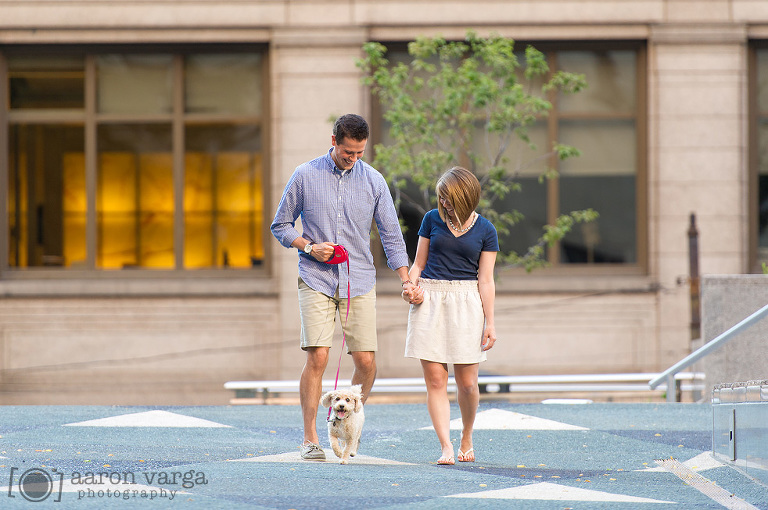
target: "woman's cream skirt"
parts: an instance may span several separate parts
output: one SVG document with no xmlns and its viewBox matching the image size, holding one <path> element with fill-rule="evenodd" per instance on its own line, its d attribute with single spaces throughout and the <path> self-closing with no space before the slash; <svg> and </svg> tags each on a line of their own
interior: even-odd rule
<svg viewBox="0 0 768 510">
<path fill-rule="evenodd" d="M 477 280 L 431 280 L 421 278 L 418 285 L 424 289 L 424 303 L 410 305 L 406 340 L 405 357 L 411 357 L 440 363 L 467 364 L 477 363 L 486 360 L 486 352 L 482 350 L 482 337 L 485 320 Z"/>
</svg>

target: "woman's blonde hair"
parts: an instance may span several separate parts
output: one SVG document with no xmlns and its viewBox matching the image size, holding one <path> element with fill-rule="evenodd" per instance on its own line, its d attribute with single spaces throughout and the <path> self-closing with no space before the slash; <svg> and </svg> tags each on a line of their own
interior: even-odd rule
<svg viewBox="0 0 768 510">
<path fill-rule="evenodd" d="M 441 176 L 436 185 L 436 192 L 438 199 L 438 211 L 441 218 L 444 222 L 447 222 L 447 214 L 440 200 L 441 197 L 448 199 L 451 203 L 460 226 L 466 221 L 479 204 L 481 189 L 479 181 L 473 173 L 462 167 L 457 166 L 448 170 Z"/>
</svg>

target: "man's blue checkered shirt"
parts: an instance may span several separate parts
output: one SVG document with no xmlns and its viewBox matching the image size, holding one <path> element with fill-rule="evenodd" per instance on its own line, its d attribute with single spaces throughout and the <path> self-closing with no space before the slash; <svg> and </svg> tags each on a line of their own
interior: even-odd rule
<svg viewBox="0 0 768 510">
<path fill-rule="evenodd" d="M 326 242 L 343 245 L 349 251 L 351 292 L 352 297 L 368 293 L 376 282 L 376 272 L 370 247 L 372 221 L 376 222 L 389 267 L 394 270 L 408 265 L 408 258 L 394 205 L 386 181 L 376 169 L 361 160 L 357 161 L 350 171 L 343 173 L 334 165 L 330 149 L 328 153 L 297 167 L 286 186 L 271 226 L 272 233 L 283 246 L 290 247 L 293 241 L 301 236 L 313 243 Z M 310 287 L 332 297 L 338 288 L 340 297 L 347 297 L 347 279 L 346 264 L 332 265 L 322 263 L 303 253 L 299 253 L 299 275 Z M 295 227 L 295 222 L 301 216 L 302 234 Z"/>
</svg>

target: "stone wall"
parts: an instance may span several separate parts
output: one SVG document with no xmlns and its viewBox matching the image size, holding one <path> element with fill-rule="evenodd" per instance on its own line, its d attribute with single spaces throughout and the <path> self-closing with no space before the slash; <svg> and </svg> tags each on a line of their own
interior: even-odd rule
<svg viewBox="0 0 768 510">
<path fill-rule="evenodd" d="M 227 403 L 227 397 L 222 384 L 229 379 L 253 378 L 275 379 L 279 374 L 279 339 L 275 300 L 264 298 L 84 298 L 53 299 L 0 299 L 0 404 L 91 404 L 158 405 Z"/>
<path fill-rule="evenodd" d="M 281 321 L 276 298 L 260 297 L 177 298 L 172 297 L 92 298 L 42 298 L 0 299 L 0 404 L 196 405 L 226 404 L 233 395 L 222 387 L 229 380 L 298 379 L 304 360 L 295 332 L 298 322 L 298 309 L 287 311 Z M 649 342 L 656 320 L 653 294 L 637 293 L 618 297 L 576 294 L 527 297 L 500 294 L 497 301 L 498 342 L 481 368 L 483 374 L 500 375 L 652 371 L 657 363 L 655 346 Z M 380 292 L 378 304 L 378 328 L 380 348 L 377 358 L 380 377 L 417 377 L 422 374 L 419 362 L 403 357 L 408 306 L 396 294 Z M 325 378 L 334 378 L 342 339 L 338 330 Z M 351 377 L 352 363 L 346 354 L 342 359 L 342 378 Z"/>
</svg>

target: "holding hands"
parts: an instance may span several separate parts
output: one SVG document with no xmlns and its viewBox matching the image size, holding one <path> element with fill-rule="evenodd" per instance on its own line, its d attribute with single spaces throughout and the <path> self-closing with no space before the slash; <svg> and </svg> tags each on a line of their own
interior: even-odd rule
<svg viewBox="0 0 768 510">
<path fill-rule="evenodd" d="M 402 298 L 407 302 L 411 304 L 421 304 L 424 299 L 424 292 L 422 288 L 409 281 L 408 281 L 403 284 Z"/>
</svg>

